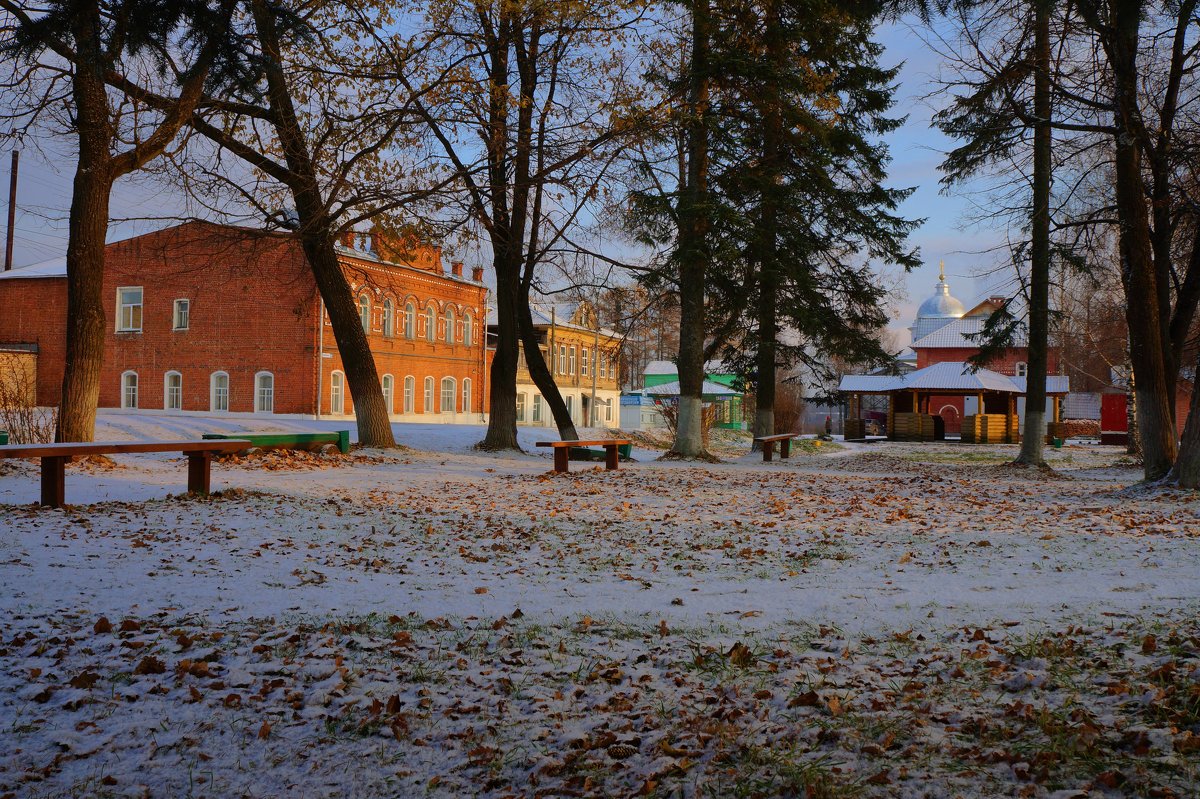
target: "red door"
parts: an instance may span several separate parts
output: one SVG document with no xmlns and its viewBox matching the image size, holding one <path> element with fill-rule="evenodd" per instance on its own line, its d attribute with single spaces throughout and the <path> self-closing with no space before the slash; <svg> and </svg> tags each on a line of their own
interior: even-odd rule
<svg viewBox="0 0 1200 799">
<path fill-rule="evenodd" d="M 1127 398 L 1125 394 L 1114 394 L 1101 394 L 1101 444 L 1124 445 L 1128 443 L 1128 429 Z"/>
</svg>

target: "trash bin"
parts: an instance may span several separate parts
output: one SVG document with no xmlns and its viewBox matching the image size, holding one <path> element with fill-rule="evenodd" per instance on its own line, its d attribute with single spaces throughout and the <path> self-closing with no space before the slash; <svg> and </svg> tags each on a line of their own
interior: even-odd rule
<svg viewBox="0 0 1200 799">
<path fill-rule="evenodd" d="M 1052 439 L 1053 448 L 1060 449 L 1063 447 L 1064 439 L 1056 437 Z"/>
</svg>

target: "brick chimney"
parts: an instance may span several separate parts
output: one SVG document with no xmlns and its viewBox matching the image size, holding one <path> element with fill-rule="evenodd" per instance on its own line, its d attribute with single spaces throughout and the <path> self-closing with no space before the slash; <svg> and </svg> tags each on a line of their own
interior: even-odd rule
<svg viewBox="0 0 1200 799">
<path fill-rule="evenodd" d="M 460 261 L 452 261 L 451 267 L 452 275 L 458 277 L 463 277 L 463 268 L 464 264 Z"/>
<path fill-rule="evenodd" d="M 993 304 L 999 306 L 1003 306 L 1007 304 L 1008 300 L 1005 296 L 993 296 L 989 297 L 989 301 Z"/>
<path fill-rule="evenodd" d="M 472 280 L 477 283 L 483 283 L 484 269 L 482 266 L 474 266 L 472 270 Z"/>
</svg>

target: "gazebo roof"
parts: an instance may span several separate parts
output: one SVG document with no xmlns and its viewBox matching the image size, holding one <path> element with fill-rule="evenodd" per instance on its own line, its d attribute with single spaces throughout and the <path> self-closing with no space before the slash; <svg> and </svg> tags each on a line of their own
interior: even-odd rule
<svg viewBox="0 0 1200 799">
<path fill-rule="evenodd" d="M 968 394 L 983 393 L 1008 393 L 1022 395 L 1026 393 L 1026 377 L 1012 377 L 987 369 L 970 370 L 968 364 L 959 362 L 942 362 L 900 376 L 848 375 L 843 377 L 839 386 L 839 391 L 851 393 L 889 393 L 895 391 L 939 391 Z M 1066 394 L 1069 390 L 1068 377 L 1055 375 L 1047 377 L 1047 394 Z"/>
</svg>

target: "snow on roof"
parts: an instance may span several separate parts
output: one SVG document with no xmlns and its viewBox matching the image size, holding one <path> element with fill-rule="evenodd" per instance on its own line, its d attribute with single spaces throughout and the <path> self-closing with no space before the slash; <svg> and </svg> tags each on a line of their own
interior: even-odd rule
<svg viewBox="0 0 1200 799">
<path fill-rule="evenodd" d="M 712 381 L 704 380 L 702 387 L 702 396 L 741 396 L 741 393 L 727 386 Z M 679 380 L 657 386 L 645 388 L 643 392 L 647 395 L 658 396 L 679 396 L 681 392 Z"/>
<path fill-rule="evenodd" d="M 677 375 L 677 366 L 672 362 L 663 360 L 649 362 L 643 371 L 643 375 Z"/>
<path fill-rule="evenodd" d="M 1026 387 L 1026 377 L 1012 377 L 987 369 L 982 369 L 972 372 L 965 362 L 943 362 L 900 376 L 866 375 L 845 375 L 839 385 L 839 391 L 855 393 L 886 392 L 900 390 L 941 390 L 959 392 L 992 392 L 1024 394 Z M 1065 376 L 1047 376 L 1047 394 L 1066 394 L 1069 390 L 1069 379 Z"/>
<path fill-rule="evenodd" d="M 62 255 L 52 259 L 35 264 L 17 268 L 7 271 L 0 271 L 0 279 L 54 278 L 66 276 L 66 256 Z"/>
<path fill-rule="evenodd" d="M 913 342 L 911 346 L 914 350 L 924 348 L 978 348 L 981 343 L 980 339 L 971 335 L 982 332 L 987 316 L 972 316 L 954 320 Z M 1027 347 L 1026 339 L 1019 334 L 1014 337 L 1013 347 Z"/>
</svg>

